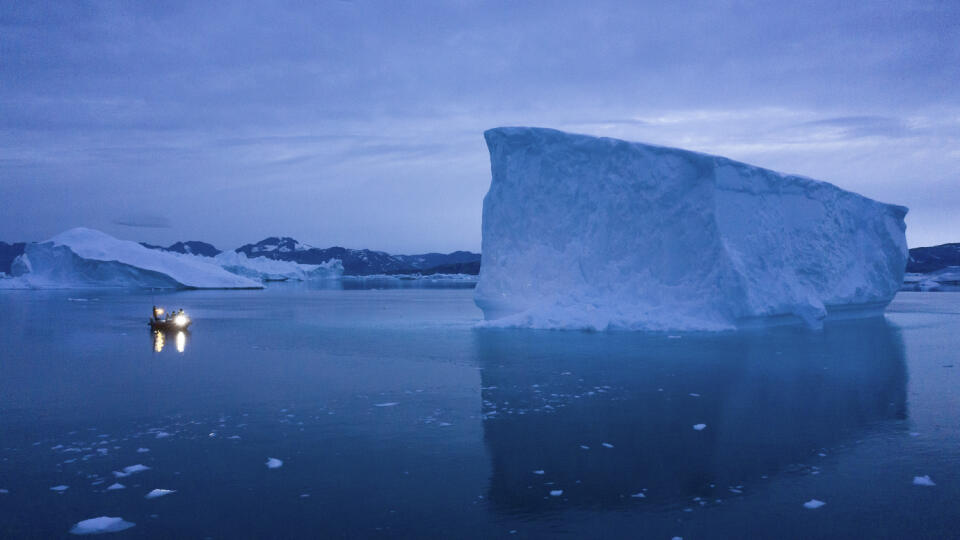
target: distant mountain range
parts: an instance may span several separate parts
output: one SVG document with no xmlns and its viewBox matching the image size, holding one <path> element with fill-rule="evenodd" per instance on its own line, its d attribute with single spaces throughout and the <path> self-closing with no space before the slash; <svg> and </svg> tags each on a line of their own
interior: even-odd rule
<svg viewBox="0 0 960 540">
<path fill-rule="evenodd" d="M 249 257 L 263 257 L 306 264 L 319 264 L 335 258 L 342 261 L 345 275 L 402 274 L 420 273 L 425 275 L 442 273 L 479 274 L 481 255 L 467 251 L 458 251 L 447 254 L 437 253 L 428 253 L 416 255 L 392 255 L 385 252 L 362 249 L 351 249 L 340 247 L 318 248 L 303 244 L 290 237 L 270 237 L 253 244 L 246 244 L 234 250 Z M 960 243 L 949 243 L 936 246 L 911 248 L 906 271 L 912 273 L 932 273 L 954 265 L 960 267 Z M 140 243 L 146 247 L 159 250 L 213 257 L 223 252 L 211 244 L 199 241 L 178 242 L 166 247 Z M 7 243 L 0 241 L 0 272 L 9 273 L 12 261 L 24 251 L 25 243 Z"/>
<path fill-rule="evenodd" d="M 152 249 L 172 252 L 205 256 L 210 257 L 214 257 L 223 252 L 211 244 L 199 241 L 187 241 L 185 242 L 177 242 L 167 247 L 158 246 L 142 242 L 140 244 L 148 248 Z"/>
<path fill-rule="evenodd" d="M 949 243 L 936 246 L 914 248 L 909 250 L 909 258 L 907 268 L 907 272 L 916 273 L 931 273 L 952 266 L 956 266 L 960 267 L 960 243 Z"/>
</svg>

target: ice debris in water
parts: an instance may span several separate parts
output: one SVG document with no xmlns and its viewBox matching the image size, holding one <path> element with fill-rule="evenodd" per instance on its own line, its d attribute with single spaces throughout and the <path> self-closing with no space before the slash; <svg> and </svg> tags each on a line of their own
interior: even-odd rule
<svg viewBox="0 0 960 540">
<path fill-rule="evenodd" d="M 550 493 L 551 496 L 560 496 L 563 494 L 563 490 L 551 490 Z"/>
<path fill-rule="evenodd" d="M 145 495 L 145 499 L 152 499 L 160 497 L 171 494 L 176 492 L 176 490 L 163 489 L 154 489 Z"/>
<path fill-rule="evenodd" d="M 932 480 L 928 474 L 923 476 L 915 476 L 913 479 L 913 485 L 924 486 L 934 486 L 936 485 Z"/>
<path fill-rule="evenodd" d="M 270 469 L 275 469 L 280 467 L 283 465 L 283 461 L 279 459 L 275 458 L 268 458 L 266 462 L 266 466 Z"/>
<path fill-rule="evenodd" d="M 62 492 L 70 488 L 68 487 L 70 486 L 62 485 L 58 485 L 50 488 L 51 491 Z"/>
<path fill-rule="evenodd" d="M 631 495 L 632 498 L 644 498 L 646 497 L 644 493 L 640 492 L 639 492 Z"/>
<path fill-rule="evenodd" d="M 0 494 L 9 494 L 9 490 L 4 488 L 0 488 Z"/>
<path fill-rule="evenodd" d="M 93 518 L 81 521 L 75 524 L 69 532 L 76 535 L 97 534 L 123 531 L 136 525 L 134 523 L 126 521 L 119 517 L 114 517 L 100 516 L 102 517 Z"/>
<path fill-rule="evenodd" d="M 390 407 L 398 405 L 398 402 L 385 402 L 387 403 L 383 403 L 375 404 L 376 407 Z"/>
<path fill-rule="evenodd" d="M 112 484 L 105 489 L 107 490 L 120 490 L 125 489 L 125 485 L 118 483 L 114 483 Z"/>
<path fill-rule="evenodd" d="M 700 423 L 693 425 L 693 429 L 697 431 L 701 431 L 705 429 L 707 427 L 706 424 Z"/>
<path fill-rule="evenodd" d="M 150 449 L 148 448 L 141 447 L 137 449 L 137 453 L 145 453 L 150 452 Z"/>
<path fill-rule="evenodd" d="M 150 467 L 140 464 L 137 464 L 125 467 L 122 471 L 113 471 L 113 475 L 118 478 L 122 478 L 133 474 L 145 471 L 150 469 Z"/>
<path fill-rule="evenodd" d="M 155 438 L 159 439 L 169 437 L 170 433 L 164 431 L 160 431 L 155 433 Z"/>
<path fill-rule="evenodd" d="M 538 475 L 544 475 L 546 471 L 542 470 L 535 470 L 534 469 L 533 474 Z"/>
<path fill-rule="evenodd" d="M 816 509 L 821 507 L 825 505 L 826 503 L 822 501 L 815 499 L 811 499 L 803 504 L 804 507 L 808 509 Z"/>
<path fill-rule="evenodd" d="M 643 330 L 725 330 L 787 320 L 819 328 L 829 316 L 877 316 L 900 289 L 908 255 L 904 219 L 908 208 L 878 202 L 822 181 L 779 173 L 721 157 L 677 149 L 526 127 L 495 128 L 484 133 L 490 153 L 492 181 L 483 202 L 482 237 L 483 267 L 475 292 L 475 302 L 484 311 L 485 326 L 605 330 L 611 328 Z"/>
<path fill-rule="evenodd" d="M 606 442 L 603 442 L 602 445 L 603 446 L 607 448 L 614 448 L 614 445 Z"/>
</svg>

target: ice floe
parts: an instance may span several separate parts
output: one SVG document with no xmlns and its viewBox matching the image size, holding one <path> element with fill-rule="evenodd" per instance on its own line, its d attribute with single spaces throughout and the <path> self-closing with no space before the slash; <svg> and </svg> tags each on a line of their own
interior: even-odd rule
<svg viewBox="0 0 960 540">
<path fill-rule="evenodd" d="M 100 516 L 102 517 L 93 518 L 81 521 L 75 524 L 69 532 L 76 535 L 94 534 L 98 534 L 123 531 L 136 525 L 134 523 L 126 521 L 119 517 L 114 517 Z"/>
<path fill-rule="evenodd" d="M 550 496 L 555 496 L 553 497 L 560 496 L 563 494 L 563 490 L 551 490 L 550 492 Z"/>
<path fill-rule="evenodd" d="M 703 430 L 708 426 L 705 425 L 707 424 L 699 423 L 692 426 L 694 430 L 698 431 L 702 431 Z"/>
<path fill-rule="evenodd" d="M 69 487 L 70 486 L 62 485 L 58 485 L 49 488 L 51 491 L 60 492 L 66 491 Z"/>
<path fill-rule="evenodd" d="M 280 468 L 283 464 L 282 460 L 275 458 L 267 458 L 266 464 L 267 468 L 272 469 Z"/>
<path fill-rule="evenodd" d="M 806 509 L 816 509 L 821 507 L 825 505 L 826 503 L 822 501 L 816 499 L 812 499 L 802 504 Z"/>
<path fill-rule="evenodd" d="M 140 464 L 137 464 L 125 467 L 122 471 L 113 471 L 113 475 L 118 478 L 126 477 L 136 473 L 142 472 L 150 469 L 150 467 Z"/>
<path fill-rule="evenodd" d="M 167 495 L 171 494 L 176 493 L 176 490 L 163 489 L 154 489 L 145 495 L 145 499 L 153 499 L 161 497 Z"/>
<path fill-rule="evenodd" d="M 386 402 L 384 403 L 380 403 L 374 405 L 377 407 L 390 407 L 395 406 L 399 404 L 398 402 Z"/>
<path fill-rule="evenodd" d="M 126 485 L 125 487 L 123 484 L 117 482 L 112 484 L 105 489 L 109 491 L 116 490 L 120 490 L 125 489 Z"/>
<path fill-rule="evenodd" d="M 913 479 L 913 485 L 924 486 L 930 487 L 936 485 L 932 480 L 928 474 L 923 476 L 915 476 Z"/>
</svg>

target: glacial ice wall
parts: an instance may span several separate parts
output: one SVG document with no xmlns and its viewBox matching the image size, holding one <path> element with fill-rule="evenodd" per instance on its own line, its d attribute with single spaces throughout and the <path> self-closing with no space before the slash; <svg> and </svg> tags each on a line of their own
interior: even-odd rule
<svg viewBox="0 0 960 540">
<path fill-rule="evenodd" d="M 546 128 L 495 128 L 485 133 L 491 157 L 492 182 L 483 204 L 482 268 L 474 297 L 489 325 L 546 328 L 677 330 L 719 330 L 774 323 L 803 323 L 816 328 L 826 319 L 880 314 L 900 287 L 907 258 L 904 219 L 906 207 L 880 203 L 821 181 L 783 174 L 723 158 L 683 150 L 566 133 Z"/>
</svg>

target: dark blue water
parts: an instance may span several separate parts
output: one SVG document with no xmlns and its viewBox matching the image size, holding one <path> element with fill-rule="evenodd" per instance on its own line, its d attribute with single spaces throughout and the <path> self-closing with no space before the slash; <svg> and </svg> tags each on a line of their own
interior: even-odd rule
<svg viewBox="0 0 960 540">
<path fill-rule="evenodd" d="M 901 293 L 884 319 L 838 323 L 818 332 L 785 328 L 737 334 L 683 336 L 473 329 L 480 316 L 469 289 L 326 290 L 284 285 L 261 291 L 198 291 L 160 294 L 81 292 L 0 292 L 0 490 L 0 537 L 63 537 L 80 520 L 101 516 L 119 516 L 137 526 L 111 536 L 173 538 L 334 537 L 807 538 L 957 538 L 960 525 L 960 294 Z M 190 335 L 157 343 L 145 325 L 152 304 L 186 308 L 196 321 Z M 151 468 L 119 479 L 112 472 L 137 463 Z M 154 488 L 177 490 L 159 499 L 143 497 Z M 929 476 L 936 486 L 914 486 L 914 476 Z M 803 508 L 811 498 L 827 503 L 819 509 Z M 282 468 L 267 469 L 267 458 L 281 459 Z M 105 490 L 116 481 L 126 489 Z"/>
</svg>

